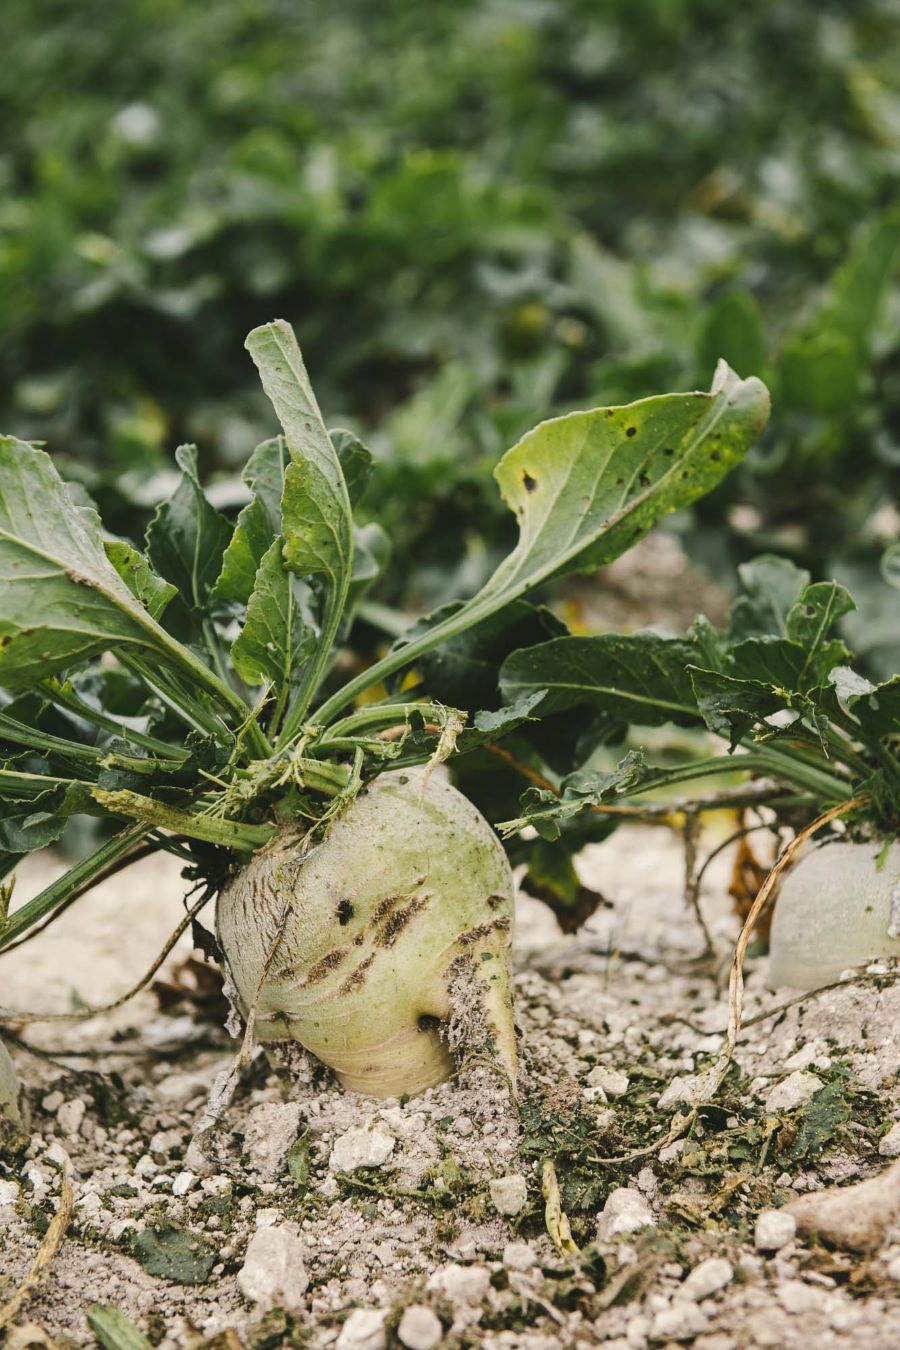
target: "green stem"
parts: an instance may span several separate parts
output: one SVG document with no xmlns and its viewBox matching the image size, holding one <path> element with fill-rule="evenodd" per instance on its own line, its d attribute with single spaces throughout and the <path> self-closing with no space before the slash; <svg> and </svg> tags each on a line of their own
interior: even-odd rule
<svg viewBox="0 0 900 1350">
<path fill-rule="evenodd" d="M 415 618 L 409 615 L 378 602 L 370 600 L 361 602 L 357 610 L 357 616 L 369 624 L 393 638 L 400 637 L 415 622 Z"/>
<path fill-rule="evenodd" d="M 66 709 L 102 728 L 158 755 L 172 759 L 189 759 L 189 751 L 128 727 L 103 713 L 66 688 L 53 681 L 47 680 L 40 683 L 38 687 L 53 703 Z"/>
<path fill-rule="evenodd" d="M 42 774 L 35 774 L 0 768 L 0 799 L 4 798 L 8 792 L 21 793 L 28 799 L 39 796 L 48 791 L 68 787 L 82 781 Z M 82 785 L 89 789 L 93 784 L 83 783 Z"/>
<path fill-rule="evenodd" d="M 119 754 L 102 747 L 78 744 L 26 726 L 5 715 L 0 714 L 0 732 L 13 742 L 38 751 L 48 757 L 58 757 L 78 760 L 100 767 L 119 767 L 138 774 L 171 773 L 177 772 L 183 765 L 184 759 L 150 759 Z"/>
<path fill-rule="evenodd" d="M 322 704 L 315 714 L 315 721 L 325 726 L 349 703 L 370 687 L 384 680 L 405 666 L 412 664 L 418 657 L 439 644 L 465 631 L 506 604 L 508 597 L 500 593 L 478 603 L 478 597 L 439 624 L 383 658 L 354 677 Z"/>
<path fill-rule="evenodd" d="M 32 926 L 48 916 L 100 879 L 110 866 L 136 846 L 153 827 L 141 824 L 133 824 L 105 842 L 99 849 L 72 867 L 60 878 L 52 883 L 13 914 L 0 934 L 0 951 L 22 936 Z"/>
<path fill-rule="evenodd" d="M 159 668 L 151 669 L 143 658 L 123 649 L 119 649 L 116 654 L 118 661 L 134 673 L 173 712 L 192 729 L 223 743 L 231 744 L 233 735 L 218 714 L 205 707 L 184 690 L 174 684 L 168 672 Z"/>
<path fill-rule="evenodd" d="M 341 620 L 346 602 L 349 583 L 350 562 L 338 582 L 330 587 L 321 626 L 321 632 L 313 655 L 306 665 L 303 677 L 285 716 L 276 743 L 278 749 L 285 749 L 296 737 L 304 723 L 311 703 L 320 684 L 331 656 L 331 651 Z"/>
<path fill-rule="evenodd" d="M 297 762 L 303 784 L 312 790 L 333 798 L 340 795 L 349 785 L 352 774 L 349 766 L 345 764 L 323 762 L 313 758 L 302 757 Z"/>
<path fill-rule="evenodd" d="M 14 743 L 38 751 L 47 757 L 59 757 L 93 764 L 97 764 L 106 756 L 104 751 L 92 746 L 80 744 L 25 725 L 5 714 L 0 714 L 0 736 Z"/>
<path fill-rule="evenodd" d="M 844 800 L 849 788 L 847 781 L 818 768 L 797 755 L 784 752 L 770 745 L 756 745 L 753 751 L 762 768 L 785 780 L 807 788 L 821 800 L 827 802 Z"/>
<path fill-rule="evenodd" d="M 97 788 L 92 790 L 92 794 L 98 803 L 113 814 L 132 817 L 154 828 L 159 828 L 241 852 L 251 852 L 268 842 L 277 832 L 276 826 L 247 824 L 242 822 L 208 816 L 200 816 L 178 810 L 159 801 L 128 790 L 112 791 Z"/>
<path fill-rule="evenodd" d="M 445 720 L 446 708 L 437 704 L 424 702 L 408 702 L 393 704 L 381 703 L 362 708 L 332 724 L 327 737 L 318 742 L 311 748 L 314 753 L 327 747 L 336 739 L 342 739 L 376 727 L 389 727 L 406 723 L 412 715 L 417 713 L 427 720 L 438 722 Z"/>
<path fill-rule="evenodd" d="M 252 710 L 247 703 L 230 685 L 224 675 L 220 677 L 193 654 L 191 650 L 173 638 L 151 616 L 142 613 L 136 620 L 152 639 L 148 646 L 157 651 L 161 650 L 175 669 L 187 675 L 220 705 L 228 709 L 240 726 L 246 725 L 255 753 L 265 759 L 271 752 L 271 748 L 262 730 L 255 721 Z M 206 639 L 211 643 L 211 655 L 215 661 L 218 639 L 214 634 Z M 196 717 L 196 701 L 192 700 L 192 713 Z M 139 664 L 145 669 L 143 661 L 138 657 Z"/>
</svg>

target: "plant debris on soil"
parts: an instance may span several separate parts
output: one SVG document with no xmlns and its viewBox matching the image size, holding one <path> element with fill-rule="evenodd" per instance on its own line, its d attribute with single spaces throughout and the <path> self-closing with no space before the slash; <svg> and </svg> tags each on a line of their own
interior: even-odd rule
<svg viewBox="0 0 900 1350">
<path fill-rule="evenodd" d="M 234 1057 L 213 983 L 185 938 L 150 989 L 116 1011 L 81 1023 L 5 1024 L 32 1106 L 28 1148 L 0 1162 L 0 1306 L 21 1285 L 56 1210 L 64 1166 L 71 1159 L 75 1212 L 58 1253 L 7 1339 L 11 1347 L 96 1345 L 86 1314 L 98 1303 L 119 1310 L 160 1350 L 191 1348 L 455 1346 L 534 1350 L 603 1345 L 622 1350 L 689 1344 L 703 1350 L 830 1345 L 876 1350 L 894 1343 L 900 1310 L 900 1218 L 864 1254 L 824 1244 L 781 1211 L 792 1199 L 876 1176 L 900 1153 L 900 983 L 889 963 L 744 1029 L 720 1094 L 689 1117 L 678 1084 L 717 1059 L 728 1017 L 724 975 L 738 927 L 727 892 L 733 855 L 726 849 L 706 872 L 701 899 L 718 958 L 702 962 L 703 938 L 678 889 L 680 841 L 666 829 L 626 827 L 581 858 L 582 879 L 611 900 L 577 935 L 564 936 L 543 904 L 519 897 L 517 990 L 522 1066 L 517 1106 L 489 1063 L 469 1063 L 455 1079 L 411 1100 L 375 1101 L 341 1091 L 327 1071 L 296 1054 L 278 1066 L 258 1051 L 213 1139 L 209 1174 L 190 1169 L 185 1155 L 215 1077 Z M 21 957 L 0 963 L 4 1007 L 61 1012 L 118 993 L 146 969 L 178 919 L 183 885 L 171 860 L 149 859 L 99 887 Z M 745 1021 L 788 1001 L 766 987 L 766 957 L 747 962 Z M 21 869 L 20 886 L 35 890 L 55 863 L 36 859 Z"/>
</svg>

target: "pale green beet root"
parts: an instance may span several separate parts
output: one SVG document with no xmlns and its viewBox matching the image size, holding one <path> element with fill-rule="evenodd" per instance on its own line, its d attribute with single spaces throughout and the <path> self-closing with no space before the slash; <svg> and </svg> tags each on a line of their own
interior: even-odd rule
<svg viewBox="0 0 900 1350">
<path fill-rule="evenodd" d="M 324 840 L 304 854 L 295 841 L 281 840 L 263 850 L 222 889 L 216 910 L 219 939 L 244 1010 L 256 1005 L 256 1033 L 262 1041 L 295 1040 L 332 1068 L 346 1088 L 379 1097 L 418 1093 L 450 1076 L 454 1069 L 453 1050 L 489 1049 L 514 1085 L 516 1068 L 510 965 L 513 912 L 513 882 L 509 863 L 496 835 L 470 801 L 435 774 L 415 769 L 386 773 L 364 790 L 332 824 Z"/>
<path fill-rule="evenodd" d="M 900 957 L 900 843 L 891 845 L 879 869 L 878 860 L 884 845 L 838 841 L 817 847 L 799 861 L 782 884 L 771 928 L 769 982 L 773 987 L 786 986 L 808 989 L 836 980 L 842 971 L 881 957 Z"/>
<path fill-rule="evenodd" d="M 7 1146 L 19 1140 L 25 1134 L 26 1122 L 21 1108 L 22 1098 L 20 1088 L 13 1064 L 5 1045 L 0 1040 L 0 1147 Z"/>
</svg>

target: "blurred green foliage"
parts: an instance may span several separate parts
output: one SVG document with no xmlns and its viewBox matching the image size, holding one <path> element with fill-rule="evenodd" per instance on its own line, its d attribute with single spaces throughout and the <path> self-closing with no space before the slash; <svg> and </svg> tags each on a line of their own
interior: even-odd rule
<svg viewBox="0 0 900 1350">
<path fill-rule="evenodd" d="M 877 566 L 895 531 L 900 429 L 900 298 L 892 285 L 900 236 L 900 11 L 892 0 L 767 0 L 735 8 L 714 0 L 459 0 L 454 5 L 273 0 L 117 0 L 7 0 L 0 168 L 0 424 L 10 433 L 47 439 L 122 529 L 169 490 L 172 445 L 196 440 L 205 474 L 235 471 L 273 426 L 240 343 L 247 330 L 279 313 L 295 325 L 328 419 L 370 436 L 380 467 L 367 503 L 396 540 L 433 563 L 418 579 L 428 602 L 476 585 L 488 563 L 473 541 L 508 528 L 487 477 L 499 454 L 534 420 L 566 407 L 628 400 L 664 389 L 708 385 L 717 356 L 770 382 L 776 406 L 773 428 L 742 474 L 704 502 L 685 544 L 724 576 L 730 563 L 766 546 L 851 583 L 861 606 L 897 605 Z"/>
</svg>

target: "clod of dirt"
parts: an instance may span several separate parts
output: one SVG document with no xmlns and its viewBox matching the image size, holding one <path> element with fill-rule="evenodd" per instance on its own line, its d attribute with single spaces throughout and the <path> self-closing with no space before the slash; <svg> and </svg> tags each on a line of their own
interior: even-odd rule
<svg viewBox="0 0 900 1350">
<path fill-rule="evenodd" d="M 337 1350 L 383 1350 L 386 1345 L 386 1334 L 384 1325 L 387 1314 L 386 1310 L 368 1309 L 356 1309 L 350 1315 L 343 1327 L 337 1341 Z"/>
<path fill-rule="evenodd" d="M 443 1337 L 443 1326 L 436 1314 L 427 1306 L 420 1304 L 414 1304 L 405 1309 L 397 1329 L 397 1335 L 401 1344 L 409 1350 L 435 1350 Z"/>
<path fill-rule="evenodd" d="M 516 1173 L 493 1179 L 489 1182 L 489 1191 L 493 1205 L 499 1214 L 513 1216 L 521 1212 L 527 1203 L 527 1182 L 525 1176 Z"/>
<path fill-rule="evenodd" d="M 434 1271 L 428 1282 L 428 1288 L 446 1298 L 451 1304 L 478 1304 L 484 1300 L 490 1288 L 490 1275 L 486 1268 L 478 1266 L 467 1267 L 451 1263 L 443 1266 Z"/>
<path fill-rule="evenodd" d="M 888 1132 L 879 1142 L 879 1153 L 882 1157 L 893 1158 L 900 1157 L 900 1121 L 897 1121 Z"/>
<path fill-rule="evenodd" d="M 701 1262 L 691 1271 L 678 1291 L 678 1298 L 699 1302 L 726 1287 L 733 1280 L 734 1270 L 730 1261 L 722 1257 L 711 1257 Z"/>
<path fill-rule="evenodd" d="M 814 1074 L 797 1070 L 774 1086 L 765 1096 L 765 1107 L 770 1114 L 795 1110 L 807 1101 L 824 1086 L 822 1080 Z"/>
<path fill-rule="evenodd" d="M 248 1114 L 245 1135 L 245 1148 L 251 1159 L 255 1170 L 263 1180 L 274 1180 L 282 1170 L 285 1159 L 300 1130 L 301 1120 L 301 1106 L 294 1102 L 283 1103 L 265 1102 L 253 1108 Z"/>
<path fill-rule="evenodd" d="M 238 1285 L 243 1295 L 265 1312 L 276 1306 L 299 1316 L 304 1310 L 304 1296 L 310 1281 L 304 1263 L 304 1247 L 295 1224 L 285 1223 L 258 1228 L 248 1246 L 243 1266 L 238 1275 Z"/>
<path fill-rule="evenodd" d="M 379 1167 L 386 1161 L 393 1151 L 396 1142 L 394 1136 L 376 1124 L 372 1129 L 364 1126 L 351 1129 L 335 1141 L 329 1161 L 329 1169 L 335 1172 L 351 1173 L 361 1169 Z"/>
<path fill-rule="evenodd" d="M 656 1313 L 650 1329 L 650 1340 L 654 1342 L 688 1341 L 707 1330 L 709 1325 L 708 1317 L 695 1302 L 685 1299 L 675 1299 L 670 1306 Z"/>
<path fill-rule="evenodd" d="M 857 1252 L 872 1252 L 883 1244 L 892 1226 L 900 1220 L 900 1161 L 877 1176 L 857 1184 L 802 1196 L 791 1201 L 786 1208 L 795 1219 L 800 1232 L 814 1234 L 833 1246 Z"/>
<path fill-rule="evenodd" d="M 645 1227 L 655 1226 L 656 1221 L 643 1195 L 634 1188 L 615 1188 L 608 1197 L 597 1224 L 597 1241 L 607 1241 L 617 1236 L 634 1233 Z"/>
<path fill-rule="evenodd" d="M 754 1240 L 757 1250 L 765 1252 L 778 1252 L 795 1238 L 797 1231 L 797 1221 L 793 1214 L 784 1209 L 766 1209 L 759 1214 L 756 1221 L 754 1233 Z"/>
</svg>

